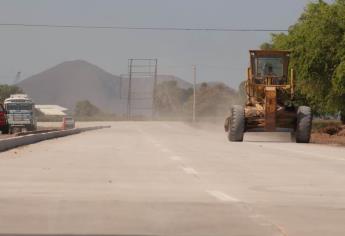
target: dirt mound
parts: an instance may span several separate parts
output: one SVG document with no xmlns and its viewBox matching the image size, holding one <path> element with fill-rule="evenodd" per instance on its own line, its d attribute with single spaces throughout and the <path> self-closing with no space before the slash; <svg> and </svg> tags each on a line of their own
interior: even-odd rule
<svg viewBox="0 0 345 236">
<path fill-rule="evenodd" d="M 322 134 L 327 134 L 332 136 L 334 135 L 341 136 L 345 136 L 345 125 L 342 126 L 338 125 L 331 125 L 327 126 L 323 128 L 321 128 L 318 132 Z"/>
<path fill-rule="evenodd" d="M 345 126 L 342 126 L 342 130 L 337 133 L 338 136 L 344 136 L 345 138 Z"/>
<path fill-rule="evenodd" d="M 321 144 L 325 144 L 338 145 L 345 146 L 345 125 L 341 125 L 340 123 L 336 124 L 327 124 L 324 126 L 315 130 L 312 134 L 311 141 L 313 143 Z"/>
</svg>

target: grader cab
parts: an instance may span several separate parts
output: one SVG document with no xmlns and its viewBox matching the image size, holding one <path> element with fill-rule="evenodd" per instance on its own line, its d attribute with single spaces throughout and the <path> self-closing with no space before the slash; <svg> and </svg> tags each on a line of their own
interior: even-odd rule
<svg viewBox="0 0 345 236">
<path fill-rule="evenodd" d="M 310 139 L 312 116 L 311 109 L 306 106 L 295 107 L 293 102 L 294 98 L 294 73 L 293 69 L 289 70 L 289 66 L 290 52 L 277 50 L 250 50 L 250 67 L 247 72 L 248 76 L 245 86 L 247 95 L 246 106 L 236 105 L 231 107 L 230 115 L 225 122 L 225 129 L 228 134 L 229 141 L 234 142 L 243 142 L 244 132 L 272 132 L 289 131 L 298 143 L 308 143 Z"/>
</svg>

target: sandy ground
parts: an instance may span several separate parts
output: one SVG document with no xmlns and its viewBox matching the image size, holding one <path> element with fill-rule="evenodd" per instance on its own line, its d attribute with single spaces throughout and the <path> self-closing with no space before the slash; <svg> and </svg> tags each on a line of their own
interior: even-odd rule
<svg viewBox="0 0 345 236">
<path fill-rule="evenodd" d="M 344 219 L 345 189 L 345 164 L 344 149 L 325 145 L 291 143 L 286 135 L 267 136 L 263 138 L 255 134 L 246 136 L 246 143 L 229 143 L 221 129 L 214 126 L 206 127 L 194 127 L 178 122 L 113 122 L 112 128 L 89 132 L 39 143 L 0 153 L 0 234 L 16 233 L 21 234 L 44 234 L 151 235 L 227 235 L 266 236 L 270 235 L 291 236 L 306 236 L 345 235 Z"/>
</svg>

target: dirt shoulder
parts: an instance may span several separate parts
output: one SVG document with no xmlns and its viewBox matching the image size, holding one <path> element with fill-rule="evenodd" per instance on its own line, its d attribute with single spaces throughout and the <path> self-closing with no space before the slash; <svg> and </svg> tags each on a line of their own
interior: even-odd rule
<svg viewBox="0 0 345 236">
<path fill-rule="evenodd" d="M 313 133 L 311 138 L 311 142 L 313 143 L 322 144 L 332 144 L 341 145 L 345 146 L 345 136 L 341 136 L 325 134 L 321 133 Z"/>
<path fill-rule="evenodd" d="M 318 128 L 314 129 L 312 134 L 311 141 L 312 143 L 325 144 L 332 144 L 341 145 L 345 146 L 345 125 L 335 124 L 337 123 L 333 123 L 331 124 L 325 125 Z"/>
</svg>

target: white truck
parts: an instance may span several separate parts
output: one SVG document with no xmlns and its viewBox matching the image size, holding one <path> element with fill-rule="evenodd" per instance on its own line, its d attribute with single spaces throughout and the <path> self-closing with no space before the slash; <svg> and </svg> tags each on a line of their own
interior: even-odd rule
<svg viewBox="0 0 345 236">
<path fill-rule="evenodd" d="M 4 103 L 4 107 L 6 111 L 7 120 L 9 128 L 9 132 L 11 133 L 27 131 L 35 131 L 37 128 L 37 124 L 34 107 L 34 102 L 25 94 L 13 94 L 9 98 L 5 99 Z"/>
</svg>

